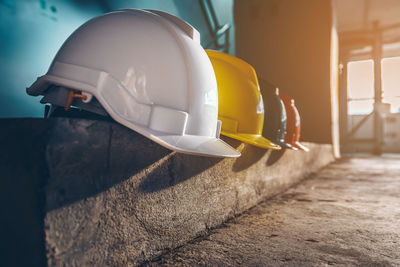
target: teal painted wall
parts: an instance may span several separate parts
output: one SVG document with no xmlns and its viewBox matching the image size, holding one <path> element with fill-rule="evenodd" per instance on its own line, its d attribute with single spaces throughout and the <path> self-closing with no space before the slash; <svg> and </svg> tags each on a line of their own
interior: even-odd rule
<svg viewBox="0 0 400 267">
<path fill-rule="evenodd" d="M 201 42 L 204 47 L 211 43 L 211 35 L 198 0 L 57 0 L 0 0 L 0 118 L 15 117 L 43 117 L 43 105 L 39 103 L 40 97 L 35 98 L 27 95 L 24 90 L 33 83 L 37 77 L 45 74 L 54 56 L 66 38 L 79 26 L 91 18 L 113 10 L 125 8 L 145 8 L 162 10 L 173 14 L 185 20 L 195 27 L 201 34 Z M 233 55 L 235 50 L 234 43 L 233 0 L 214 0 L 213 4 L 220 24 L 228 23 L 232 25 L 230 32 L 230 47 L 229 52 Z"/>
</svg>

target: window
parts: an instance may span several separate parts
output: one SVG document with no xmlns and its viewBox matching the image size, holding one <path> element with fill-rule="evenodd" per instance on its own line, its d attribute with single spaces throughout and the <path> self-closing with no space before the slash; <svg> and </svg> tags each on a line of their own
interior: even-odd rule
<svg viewBox="0 0 400 267">
<path fill-rule="evenodd" d="M 391 113 L 400 113 L 400 57 L 394 57 L 392 58 L 386 58 L 382 60 L 382 78 L 383 98 L 383 102 L 391 104 Z"/>
<path fill-rule="evenodd" d="M 348 114 L 352 115 L 357 114 L 367 114 L 373 112 L 374 94 L 374 64 L 373 60 L 365 60 L 361 61 L 354 61 L 348 63 L 348 74 L 347 78 L 348 96 Z"/>
</svg>

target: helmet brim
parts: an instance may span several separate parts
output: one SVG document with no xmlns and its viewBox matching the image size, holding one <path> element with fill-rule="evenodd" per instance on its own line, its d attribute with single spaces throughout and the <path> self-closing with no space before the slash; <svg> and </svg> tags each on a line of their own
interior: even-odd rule
<svg viewBox="0 0 400 267">
<path fill-rule="evenodd" d="M 226 132 L 221 130 L 221 134 L 240 141 L 262 148 L 267 149 L 280 150 L 282 147 L 269 140 L 261 135 L 253 134 L 233 133 Z"/>
<path fill-rule="evenodd" d="M 297 151 L 298 149 L 298 148 L 288 143 L 280 141 L 275 142 L 278 144 L 283 148 L 289 149 Z"/>
<path fill-rule="evenodd" d="M 299 142 L 295 142 L 295 144 L 293 144 L 293 146 L 301 150 L 308 152 L 310 151 L 310 149 Z"/>
<path fill-rule="evenodd" d="M 148 138 L 172 150 L 182 153 L 194 155 L 216 157 L 239 157 L 241 153 L 220 139 L 215 137 L 211 137 L 190 135 L 158 135 L 154 131 Z"/>
</svg>

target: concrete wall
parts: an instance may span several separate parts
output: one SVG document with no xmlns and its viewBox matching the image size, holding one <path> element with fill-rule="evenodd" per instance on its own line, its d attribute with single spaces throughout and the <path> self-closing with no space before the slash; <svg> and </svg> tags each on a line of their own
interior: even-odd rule
<svg viewBox="0 0 400 267">
<path fill-rule="evenodd" d="M 236 26 L 236 55 L 244 59 L 254 66 L 260 77 L 274 84 L 293 97 L 302 117 L 302 136 L 304 140 L 322 143 L 333 143 L 338 148 L 337 123 L 337 71 L 337 35 L 332 18 L 331 0 L 306 0 L 302 1 L 282 0 L 248 0 L 248 1 L 235 1 L 234 11 Z M 332 43 L 335 47 L 331 48 Z"/>
<path fill-rule="evenodd" d="M 252 207 L 259 202 L 288 188 L 333 160 L 332 145 L 305 144 L 311 149 L 310 153 L 289 150 L 273 151 L 261 149 L 225 137 L 227 142 L 241 151 L 242 157 L 235 159 L 223 159 L 193 156 L 175 153 L 114 122 L 59 118 L 50 120 L 0 120 L 0 126 L 7 131 L 0 131 L 0 139 L 2 150 L 0 161 L 0 171 L 2 175 L 0 191 L 1 202 L 1 241 L 2 263 L 6 266 L 43 266 L 46 262 L 51 266 L 118 266 L 135 265 L 158 256 L 167 250 L 182 245 L 200 235 L 207 233 L 208 229 L 218 226 L 228 219 Z"/>
</svg>

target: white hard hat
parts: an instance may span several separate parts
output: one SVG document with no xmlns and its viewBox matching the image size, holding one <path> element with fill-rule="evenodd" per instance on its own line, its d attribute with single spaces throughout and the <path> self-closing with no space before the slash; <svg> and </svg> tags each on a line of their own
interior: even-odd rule
<svg viewBox="0 0 400 267">
<path fill-rule="evenodd" d="M 199 32 L 190 25 L 175 16 L 160 11 L 128 9 L 108 13 L 88 21 L 75 31 L 65 42 L 57 54 L 47 74 L 38 78 L 36 82 L 26 90 L 28 94 L 36 96 L 49 94 L 58 88 L 67 88 L 76 95 L 81 96 L 80 104 L 93 102 L 93 96 L 112 118 L 123 125 L 168 148 L 179 152 L 198 155 L 222 157 L 237 157 L 241 154 L 226 143 L 219 139 L 220 123 L 217 119 L 218 111 L 218 93 L 215 75 L 207 55 L 201 46 Z"/>
</svg>

